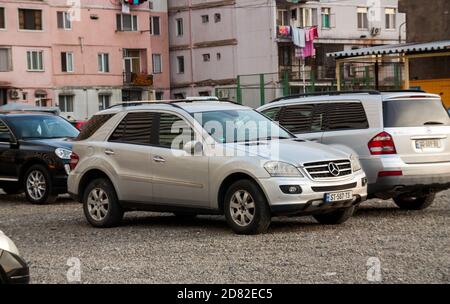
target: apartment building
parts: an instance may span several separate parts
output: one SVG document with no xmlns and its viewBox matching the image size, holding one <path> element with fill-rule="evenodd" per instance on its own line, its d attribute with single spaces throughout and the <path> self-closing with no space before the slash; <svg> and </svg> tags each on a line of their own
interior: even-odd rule
<svg viewBox="0 0 450 304">
<path fill-rule="evenodd" d="M 47 106 L 59 106 L 64 116 L 76 119 L 86 119 L 96 112 L 122 100 L 137 100 L 169 97 L 169 61 L 167 30 L 167 6 L 164 0 L 145 2 L 139 5 L 123 5 L 122 1 L 87 0 L 73 1 L 70 7 L 67 0 L 28 0 L 8 1 L 0 0 L 0 104 L 19 102 Z"/>
</svg>

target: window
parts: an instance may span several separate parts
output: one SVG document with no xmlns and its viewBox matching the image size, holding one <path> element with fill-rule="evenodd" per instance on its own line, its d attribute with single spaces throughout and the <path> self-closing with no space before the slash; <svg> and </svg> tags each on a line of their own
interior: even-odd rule
<svg viewBox="0 0 450 304">
<path fill-rule="evenodd" d="M 71 29 L 72 27 L 71 19 L 70 18 L 70 14 L 67 12 L 57 12 L 57 25 L 59 29 Z"/>
<path fill-rule="evenodd" d="M 125 14 L 117 14 L 117 20 L 116 18 L 117 26 L 117 31 L 137 31 L 138 29 L 138 19 L 137 15 Z"/>
<path fill-rule="evenodd" d="M 61 66 L 62 72 L 72 72 L 74 71 L 73 66 L 73 53 L 69 52 L 62 52 L 61 55 Z"/>
<path fill-rule="evenodd" d="M 19 9 L 19 28 L 22 30 L 42 30 L 42 11 L 40 10 L 28 9 Z"/>
<path fill-rule="evenodd" d="M 109 66 L 109 54 L 107 53 L 101 53 L 99 54 L 98 55 L 98 71 L 102 73 L 107 73 L 110 71 Z"/>
<path fill-rule="evenodd" d="M 177 59 L 177 73 L 182 74 L 184 74 L 185 70 L 185 67 L 184 56 L 178 56 Z"/>
<path fill-rule="evenodd" d="M 321 9 L 322 23 L 322 28 L 323 28 L 327 29 L 331 27 L 330 22 L 330 8 L 323 8 Z"/>
<path fill-rule="evenodd" d="M 100 115 L 94 115 L 83 127 L 76 140 L 77 141 L 85 140 L 92 136 L 99 128 L 105 124 L 108 120 L 114 116 L 114 114 L 104 114 Z"/>
<path fill-rule="evenodd" d="M 151 136 L 152 132 L 152 128 L 154 121 L 155 113 L 147 112 L 133 112 L 128 114 L 121 122 L 113 133 L 109 139 L 109 141 L 129 144 L 140 145 L 149 145 L 152 143 Z"/>
<path fill-rule="evenodd" d="M 4 29 L 6 28 L 5 15 L 5 9 L 2 7 L 0 7 L 0 29 Z"/>
<path fill-rule="evenodd" d="M 7 126 L 1 121 L 0 122 L 0 142 L 4 143 L 6 142 L 10 142 L 11 140 L 11 135 L 9 130 Z"/>
<path fill-rule="evenodd" d="M 161 113 L 159 116 L 159 120 L 160 124 L 158 130 L 158 145 L 165 148 L 183 149 L 184 144 L 194 139 L 194 132 L 185 121 L 181 118 L 175 115 L 167 113 Z"/>
<path fill-rule="evenodd" d="M 179 36 L 183 36 L 184 32 L 183 24 L 183 20 L 182 18 L 178 18 L 177 20 L 176 18 L 176 35 Z"/>
<path fill-rule="evenodd" d="M 308 27 L 317 26 L 318 24 L 318 15 L 317 8 L 300 8 L 300 26 L 303 27 Z"/>
<path fill-rule="evenodd" d="M 363 105 L 360 103 L 331 103 L 327 104 L 326 111 L 326 126 L 326 131 L 340 130 L 363 129 L 369 128 L 369 126 L 365 111 Z"/>
<path fill-rule="evenodd" d="M 152 58 L 153 74 L 158 74 L 162 73 L 162 59 L 161 54 L 154 54 L 153 53 Z"/>
<path fill-rule="evenodd" d="M 298 18 L 298 13 L 297 15 L 298 10 L 296 9 L 292 9 L 291 12 L 291 19 L 293 20 L 297 20 Z"/>
<path fill-rule="evenodd" d="M 314 109 L 314 105 L 297 105 L 293 106 L 288 106 L 284 108 L 279 118 L 280 124 L 288 130 L 294 133 L 302 133 L 311 131 L 312 118 Z"/>
<path fill-rule="evenodd" d="M 43 51 L 27 51 L 27 65 L 28 71 L 42 71 L 44 70 L 43 65 Z"/>
<path fill-rule="evenodd" d="M 217 53 L 216 56 L 217 57 L 217 61 L 220 61 L 221 59 L 221 53 Z"/>
<path fill-rule="evenodd" d="M 12 62 L 11 49 L 9 48 L 0 48 L 0 72 L 7 72 L 12 71 Z"/>
<path fill-rule="evenodd" d="M 175 93 L 174 96 L 175 99 L 185 99 L 186 94 L 184 93 Z"/>
<path fill-rule="evenodd" d="M 221 15 L 220 13 L 216 13 L 215 15 L 214 13 L 214 19 L 215 23 L 221 22 Z"/>
<path fill-rule="evenodd" d="M 202 57 L 203 57 L 203 61 L 205 62 L 209 62 L 210 60 L 210 54 L 203 54 Z"/>
<path fill-rule="evenodd" d="M 368 29 L 368 11 L 367 7 L 358 7 L 357 10 L 357 23 L 358 29 Z"/>
<path fill-rule="evenodd" d="M 59 95 L 59 107 L 62 113 L 63 112 L 73 112 L 73 105 L 74 95 Z"/>
<path fill-rule="evenodd" d="M 106 109 L 110 107 L 111 94 L 100 94 L 98 95 L 99 103 L 99 109 L 100 111 Z"/>
<path fill-rule="evenodd" d="M 262 112 L 262 113 L 271 119 L 275 121 L 278 121 L 279 119 L 278 115 L 279 117 L 280 108 L 276 107 L 277 108 L 273 108 L 263 111 Z"/>
<path fill-rule="evenodd" d="M 285 10 L 278 10 L 277 13 L 277 25 L 280 26 L 285 26 L 289 25 L 288 14 L 289 13 Z"/>
<path fill-rule="evenodd" d="M 155 94 L 155 99 L 158 100 L 163 100 L 164 96 L 164 92 L 160 91 L 156 91 Z"/>
<path fill-rule="evenodd" d="M 207 97 L 211 96 L 211 92 L 209 91 L 201 91 L 197 94 L 202 97 Z"/>
<path fill-rule="evenodd" d="M 385 11 L 385 28 L 388 29 L 395 29 L 396 27 L 396 9 L 394 8 L 386 8 Z"/>
<path fill-rule="evenodd" d="M 203 15 L 201 16 L 202 20 L 202 23 L 209 23 L 209 15 Z"/>
<path fill-rule="evenodd" d="M 154 16 L 150 18 L 150 34 L 153 35 L 160 35 L 160 17 L 156 16 Z"/>
</svg>

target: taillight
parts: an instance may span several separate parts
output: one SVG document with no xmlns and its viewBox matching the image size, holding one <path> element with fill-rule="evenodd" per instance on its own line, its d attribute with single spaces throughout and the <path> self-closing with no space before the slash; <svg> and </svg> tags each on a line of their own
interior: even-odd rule
<svg viewBox="0 0 450 304">
<path fill-rule="evenodd" d="M 378 134 L 368 143 L 368 147 L 372 155 L 393 154 L 397 154 L 394 142 L 392 137 L 389 133 L 385 132 L 382 132 Z"/>
<path fill-rule="evenodd" d="M 70 156 L 70 158 L 69 165 L 71 170 L 74 170 L 77 165 L 79 161 L 79 157 L 76 153 L 72 152 Z"/>
</svg>

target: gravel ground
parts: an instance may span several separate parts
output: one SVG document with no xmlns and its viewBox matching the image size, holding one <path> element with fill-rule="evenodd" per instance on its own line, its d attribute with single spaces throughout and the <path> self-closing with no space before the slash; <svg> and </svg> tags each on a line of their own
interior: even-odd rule
<svg viewBox="0 0 450 304">
<path fill-rule="evenodd" d="M 181 221 L 170 215 L 151 213 L 127 213 L 122 227 L 105 230 L 92 228 L 86 223 L 80 205 L 67 198 L 61 198 L 54 204 L 46 206 L 34 206 L 26 203 L 23 197 L 0 195 L 0 228 L 13 239 L 23 255 L 31 264 L 32 283 L 67 283 L 68 258 L 79 258 L 81 265 L 81 283 L 367 283 L 368 259 L 372 257 L 378 258 L 381 263 L 382 283 L 450 283 L 450 191 L 440 193 L 433 207 L 423 211 L 401 211 L 390 201 L 370 201 L 362 206 L 351 220 L 341 226 L 323 226 L 316 223 L 311 217 L 275 218 L 268 234 L 256 236 L 239 236 L 232 233 L 221 216 L 201 216 L 193 220 Z"/>
</svg>

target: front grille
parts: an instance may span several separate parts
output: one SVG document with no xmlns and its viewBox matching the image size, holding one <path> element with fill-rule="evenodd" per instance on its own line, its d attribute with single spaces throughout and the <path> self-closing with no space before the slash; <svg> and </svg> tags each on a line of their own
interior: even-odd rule
<svg viewBox="0 0 450 304">
<path fill-rule="evenodd" d="M 351 162 L 348 160 L 337 160 L 333 161 L 324 161 L 320 162 L 308 163 L 304 164 L 304 167 L 308 174 L 314 179 L 323 179 L 336 178 L 349 175 L 352 173 Z M 339 172 L 337 175 L 332 173 L 330 170 L 330 164 L 335 164 L 339 170 Z"/>
</svg>

